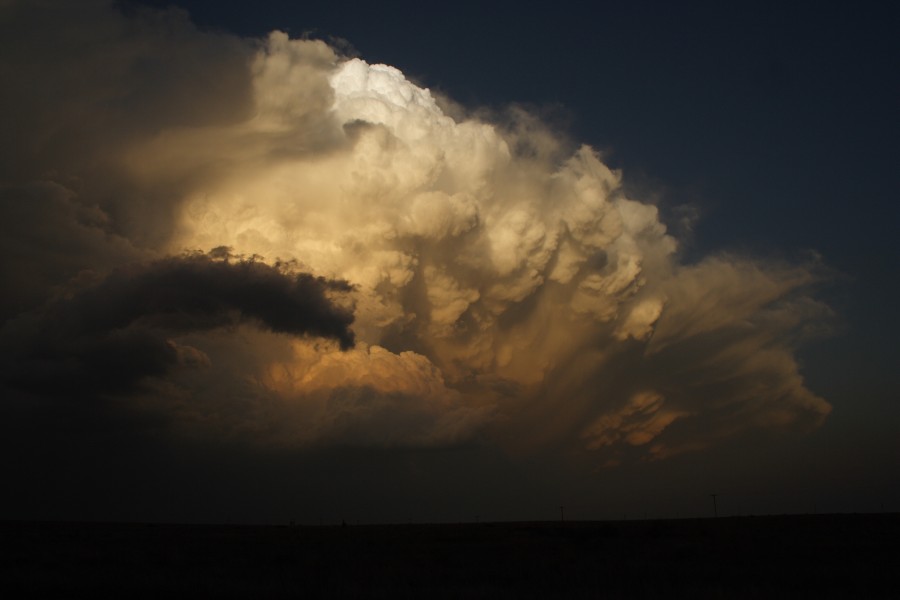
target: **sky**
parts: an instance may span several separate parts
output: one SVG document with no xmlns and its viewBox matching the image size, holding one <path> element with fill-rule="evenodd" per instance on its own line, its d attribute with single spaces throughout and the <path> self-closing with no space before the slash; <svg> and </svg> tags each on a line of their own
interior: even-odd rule
<svg viewBox="0 0 900 600">
<path fill-rule="evenodd" d="M 3 496 L 0 518 L 254 523 L 417 522 L 556 519 L 561 505 L 570 519 L 711 517 L 714 492 L 720 514 L 898 511 L 900 503 L 897 277 L 897 70 L 896 9 L 865 3 L 855 5 L 719 3 L 462 3 L 443 10 L 412 4 L 93 0 L 80 1 L 0 1 L 0 109 L 5 114 L 0 139 L 0 365 Z"/>
</svg>

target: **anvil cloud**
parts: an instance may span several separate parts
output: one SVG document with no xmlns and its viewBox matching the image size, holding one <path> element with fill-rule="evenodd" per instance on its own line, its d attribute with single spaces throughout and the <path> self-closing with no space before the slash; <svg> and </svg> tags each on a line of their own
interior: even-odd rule
<svg viewBox="0 0 900 600">
<path fill-rule="evenodd" d="M 794 353 L 808 325 L 827 317 L 829 310 L 808 294 L 817 268 L 719 254 L 685 265 L 655 206 L 625 194 L 622 177 L 589 146 L 579 146 L 519 108 L 490 120 L 418 86 L 394 68 L 348 57 L 320 40 L 293 39 L 278 30 L 262 40 L 196 31 L 183 13 L 143 11 L 125 16 L 105 2 L 11 2 L 2 6 L 5 133 L 2 154 L 3 340 L 5 356 L 41 355 L 41 348 L 81 348 L 54 324 L 59 314 L 89 313 L 85 298 L 146 323 L 161 307 L 141 305 L 147 297 L 110 292 L 128 271 L 130 284 L 177 290 L 162 312 L 182 311 L 190 280 L 151 275 L 189 266 L 216 276 L 198 280 L 212 298 L 239 287 L 241 302 L 188 304 L 209 317 L 202 326 L 166 327 L 162 344 L 178 368 L 134 368 L 128 386 L 94 386 L 88 391 L 131 399 L 136 410 L 163 411 L 180 427 L 267 444 L 441 445 L 477 437 L 517 446 L 569 445 L 594 451 L 601 465 L 696 450 L 751 428 L 806 430 L 819 426 L 831 408 L 805 386 Z M 299 302 L 301 328 L 276 327 L 259 311 L 273 288 Z M 281 280 L 319 282 L 299 300 Z M 23 388 L 17 360 L 7 359 L 6 385 Z M 244 313 L 251 298 L 256 319 L 221 318 L 230 308 Z M 223 246 L 243 259 L 204 254 Z M 276 286 L 252 291 L 257 275 Z M 17 33 L 43 27 L 40 40 Z"/>
</svg>

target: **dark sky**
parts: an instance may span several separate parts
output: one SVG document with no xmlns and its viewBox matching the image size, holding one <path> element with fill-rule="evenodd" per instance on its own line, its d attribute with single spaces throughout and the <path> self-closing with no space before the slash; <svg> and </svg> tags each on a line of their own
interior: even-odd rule
<svg viewBox="0 0 900 600">
<path fill-rule="evenodd" d="M 777 344 L 794 352 L 806 388 L 833 407 L 823 424 L 800 431 L 728 428 L 716 417 L 694 423 L 697 440 L 715 430 L 715 444 L 660 460 L 625 459 L 619 467 L 605 468 L 597 456 L 558 442 L 524 450 L 514 443 L 493 443 L 545 424 L 539 411 L 499 433 L 490 427 L 451 443 L 380 445 L 338 432 L 328 443 L 256 445 L 247 437 L 194 432 L 178 415 L 204 411 L 170 394 L 164 374 L 192 362 L 264 361 L 240 355 L 228 333 L 251 321 L 261 331 L 283 331 L 271 324 L 312 304 L 338 323 L 323 333 L 318 311 L 297 326 L 298 333 L 347 338 L 345 312 L 322 295 L 345 282 L 295 278 L 262 265 L 236 284 L 216 255 L 161 259 L 154 237 L 176 208 L 167 190 L 183 189 L 189 175 L 153 186 L 124 183 L 125 175 L 96 176 L 103 161 L 56 159 L 54 152 L 35 153 L 36 175 L 26 180 L 18 156 L 4 147 L 3 185 L 24 185 L 32 179 L 56 181 L 101 207 L 126 250 L 83 251 L 84 263 L 45 276 L 56 285 L 78 280 L 67 297 L 26 291 L 4 298 L 3 373 L 7 393 L 0 430 L 5 493 L 0 518 L 273 522 L 535 519 L 554 519 L 563 504 L 572 519 L 708 515 L 710 493 L 719 493 L 720 514 L 900 510 L 900 387 L 898 249 L 897 101 L 900 95 L 898 9 L 877 4 L 608 2 L 592 3 L 376 3 L 180 0 L 119 3 L 117 18 L 131 19 L 145 7 L 182 6 L 200 31 L 258 39 L 277 29 L 297 38 L 323 39 L 369 63 L 393 65 L 415 83 L 453 99 L 469 111 L 502 121 L 509 105 L 521 105 L 573 147 L 589 143 L 612 168 L 621 169 L 628 196 L 658 206 L 662 221 L 680 242 L 680 265 L 702 265 L 709 256 L 741 257 L 765 265 L 814 265 L 815 278 L 803 295 L 831 308 L 832 317 L 804 322 L 817 335 L 785 334 Z M 139 410 L 98 383 L 103 376 L 80 363 L 110 365 L 109 355 L 125 356 L 116 374 L 130 385 L 145 376 L 162 378 L 136 395 Z M 46 243 L 49 218 L 27 242 L 6 228 L 6 281 L 35 286 L 18 256 Z M 620 364 L 664 389 L 677 377 L 653 369 L 690 369 L 690 358 L 667 356 L 634 364 L 625 356 Z M 244 300 L 257 275 L 269 282 L 274 309 Z M 73 210 L 68 196 L 34 192 L 54 214 Z M 170 273 L 199 272 L 174 295 L 147 293 L 171 285 Z M 140 295 L 114 326 L 94 317 Z M 119 135 L 90 133 L 83 144 L 117 148 Z M 383 345 L 433 355 L 398 333 Z M 225 115 L 240 114 L 242 104 L 206 99 Z M 141 193 L 141 212 L 110 197 Z M 66 99 L 47 100 L 48 114 L 67 115 Z M 148 67 L 142 81 L 172 83 Z M 178 409 L 150 410 L 158 395 Z M 618 384 L 584 380 L 613 395 Z M 686 425 L 675 434 L 689 440 L 692 430 Z M 123 140 L 133 128 L 125 111 Z M 24 51 L 9 62 L 28 64 Z M 79 222 L 102 218 L 77 212 Z M 690 388 L 707 395 L 717 387 Z M 223 403 L 222 413 L 243 407 Z M 210 394 L 228 394 L 210 383 Z"/>
</svg>

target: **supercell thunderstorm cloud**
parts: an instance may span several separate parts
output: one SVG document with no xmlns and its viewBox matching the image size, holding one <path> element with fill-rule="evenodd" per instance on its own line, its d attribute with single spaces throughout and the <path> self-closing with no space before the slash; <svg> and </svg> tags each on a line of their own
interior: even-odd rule
<svg viewBox="0 0 900 600">
<path fill-rule="evenodd" d="M 346 56 L 323 41 L 296 39 L 277 31 L 260 40 L 199 31 L 179 11 L 121 13 L 106 2 L 81 3 L 14 2 L 1 4 L 5 116 L 0 196 L 3 386 L 27 399 L 58 396 L 114 398 L 132 410 L 163 414 L 177 429 L 264 445 L 441 446 L 472 440 L 525 447 L 560 446 L 592 451 L 598 465 L 662 458 L 702 448 L 754 428 L 805 432 L 823 423 L 830 404 L 806 388 L 794 354 L 810 328 L 830 310 L 810 296 L 817 265 L 786 264 L 721 254 L 685 264 L 656 207 L 623 192 L 623 175 L 607 166 L 592 147 L 577 145 L 520 108 L 489 119 L 412 83 L 397 69 Z"/>
</svg>

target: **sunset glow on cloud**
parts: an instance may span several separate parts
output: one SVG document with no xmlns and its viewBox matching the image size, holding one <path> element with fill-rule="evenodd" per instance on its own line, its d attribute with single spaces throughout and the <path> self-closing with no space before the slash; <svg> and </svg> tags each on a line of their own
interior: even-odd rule
<svg viewBox="0 0 900 600">
<path fill-rule="evenodd" d="M 809 294 L 819 267 L 718 254 L 686 264 L 655 205 L 624 193 L 623 174 L 608 167 L 592 147 L 572 145 L 566 136 L 519 108 L 489 119 L 412 83 L 396 68 L 349 57 L 322 41 L 291 38 L 278 30 L 262 40 L 199 32 L 179 13 L 144 13 L 126 17 L 95 1 L 82 30 L 94 43 L 63 39 L 46 48 L 34 40 L 22 43 L 32 62 L 8 73 L 23 89 L 7 108 L 23 115 L 9 133 L 19 155 L 5 164 L 0 192 L 5 290 L 0 348 L 6 360 L 5 386 L 39 397 L 74 387 L 131 402 L 135 411 L 165 415 L 179 432 L 278 447 L 338 444 L 370 446 L 443 446 L 476 438 L 526 449 L 557 444 L 595 452 L 597 465 L 666 457 L 706 447 L 749 429 L 808 431 L 822 424 L 832 407 L 806 387 L 795 356 L 809 325 L 829 318 L 830 310 Z M 5 19 L 37 19 L 29 3 L 11 3 Z M 75 19 L 73 8 L 60 7 L 56 19 Z M 60 111 L 53 99 L 63 96 L 69 109 Z M 113 372 L 116 385 L 95 384 Z M 89 74 L 73 83 L 67 72 Z"/>
</svg>

